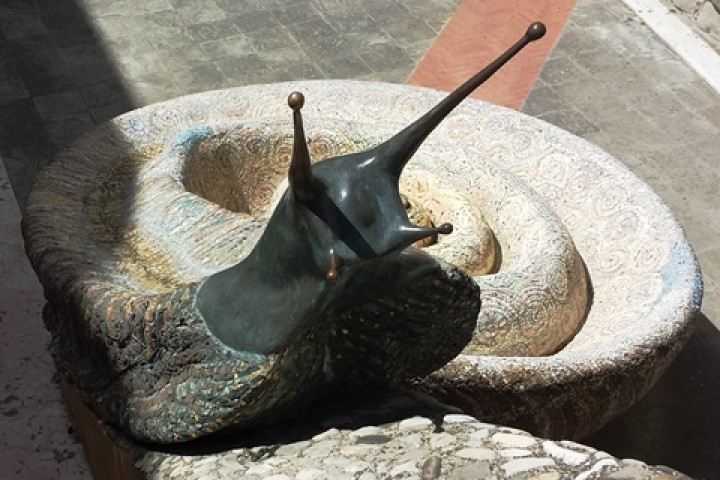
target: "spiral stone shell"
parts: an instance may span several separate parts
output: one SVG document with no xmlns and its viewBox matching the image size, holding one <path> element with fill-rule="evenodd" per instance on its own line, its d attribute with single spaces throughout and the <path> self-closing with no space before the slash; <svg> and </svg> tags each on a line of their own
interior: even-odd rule
<svg viewBox="0 0 720 480">
<path fill-rule="evenodd" d="M 483 293 L 495 291 L 494 297 L 482 297 L 484 313 L 495 303 L 504 323 L 481 315 L 474 339 L 476 349 L 506 345 L 497 355 L 479 355 L 470 349 L 429 376 L 418 379 L 415 386 L 457 404 L 485 420 L 520 426 L 542 436 L 577 438 L 596 430 L 646 392 L 681 348 L 692 330 L 692 319 L 701 304 L 702 282 L 694 254 L 673 216 L 651 190 L 606 153 L 568 133 L 518 113 L 476 101 L 467 101 L 445 120 L 418 151 L 407 171 L 431 171 L 451 188 L 471 195 L 473 209 L 478 207 L 498 241 L 503 264 L 515 265 L 521 274 L 527 261 L 545 262 L 545 251 L 534 242 L 538 219 L 565 260 L 546 262 L 546 269 L 524 278 L 526 297 L 514 295 L 520 279 L 507 269 L 475 279 Z M 51 328 L 77 328 L 89 358 L 108 354 L 97 346 L 106 341 L 150 361 L 129 339 L 149 346 L 162 337 L 165 302 L 185 301 L 203 277 L 240 261 L 258 239 L 281 184 L 290 132 L 284 97 L 293 89 L 305 92 L 311 154 L 317 160 L 325 150 L 357 151 L 379 142 L 419 116 L 443 96 L 439 93 L 413 87 L 351 82 L 308 82 L 242 88 L 189 96 L 124 114 L 81 140 L 39 176 L 38 185 L 30 196 L 23 226 L 29 256 L 47 292 L 46 320 Z M 241 147 L 253 168 L 245 171 L 249 179 L 277 178 L 277 183 L 261 181 L 248 200 L 226 205 L 203 198 L 203 186 L 184 184 L 181 166 L 154 162 L 166 148 L 169 139 L 182 132 L 209 137 L 231 128 L 256 134 Z M 212 368 L 196 372 L 203 383 L 222 372 L 225 352 L 206 338 L 203 353 L 218 360 Z M 111 305 L 113 298 L 121 299 L 113 312 L 135 321 L 141 310 L 149 322 L 142 329 L 133 321 L 104 324 L 105 313 L 95 305 Z M 568 311 L 571 321 L 558 332 L 540 321 Z M 276 364 L 260 359 L 244 375 L 270 373 Z M 556 337 L 536 351 L 528 338 L 542 338 L 547 331 Z M 543 301 L 533 301 L 536 291 L 555 305 L 568 305 L 555 311 Z M 523 333 L 507 344 L 498 334 L 519 331 Z M 167 380 L 160 374 L 155 379 L 159 388 Z M 252 160 L 264 157 L 278 160 L 268 163 Z M 280 132 L 268 142 L 267 131 Z M 132 216 L 121 215 L 132 204 Z M 149 298 L 158 306 L 144 305 Z M 121 372 L 126 364 L 112 366 Z"/>
</svg>

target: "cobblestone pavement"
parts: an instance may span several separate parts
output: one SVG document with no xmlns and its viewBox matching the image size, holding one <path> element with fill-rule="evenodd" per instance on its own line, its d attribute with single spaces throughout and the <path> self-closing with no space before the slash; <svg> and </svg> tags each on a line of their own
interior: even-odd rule
<svg viewBox="0 0 720 480">
<path fill-rule="evenodd" d="M 241 476 L 248 479 L 297 480 L 345 479 L 374 480 L 385 478 L 468 480 L 515 478 L 534 480 L 592 480 L 601 479 L 668 480 L 687 477 L 665 467 L 652 467 L 635 460 L 616 459 L 605 453 L 574 442 L 542 440 L 516 429 L 482 423 L 470 416 L 459 414 L 447 414 L 434 421 L 424 416 L 414 416 L 379 426 L 367 426 L 356 429 L 327 429 L 310 438 L 280 446 L 265 446 L 227 451 L 215 456 L 195 457 L 147 453 L 137 462 L 144 472 L 152 473 L 157 478 L 184 478 L 188 470 L 201 478 L 210 480 Z"/>
<path fill-rule="evenodd" d="M 184 94 L 210 89 L 294 79 L 349 78 L 404 82 L 460 1 L 456 0 L 196 0 L 3 0 L 0 4 L 0 156 L 21 207 L 38 169 L 60 148 L 96 124 L 132 108 Z M 718 146 L 720 142 L 720 98 L 618 0 L 579 0 L 567 26 L 521 110 L 556 124 L 605 148 L 651 185 L 676 213 L 698 253 L 706 282 L 704 306 L 695 336 L 656 387 L 637 405 L 586 442 L 619 457 L 636 457 L 649 463 L 664 464 L 696 476 L 712 478 L 720 471 L 720 381 L 715 373 L 720 367 L 720 218 Z M 82 466 L 58 445 L 68 441 L 57 400 L 43 404 L 58 422 L 37 422 L 29 412 L 39 404 L 19 392 L 8 393 L 7 386 L 22 384 L 26 371 L 51 386 L 42 391 L 53 397 L 44 336 L 27 331 L 22 342 L 3 341 L 3 358 L 25 358 L 0 369 L 5 394 L 0 397 L 4 423 L 0 457 L 2 465 L 34 464 L 36 449 L 48 452 L 62 478 L 83 478 Z M 25 262 L 18 248 L 8 262 Z M 39 304 L 26 311 L 37 317 Z M 2 334 L 10 339 L 6 321 Z M 9 186 L 0 180 L 0 190 Z"/>
</svg>

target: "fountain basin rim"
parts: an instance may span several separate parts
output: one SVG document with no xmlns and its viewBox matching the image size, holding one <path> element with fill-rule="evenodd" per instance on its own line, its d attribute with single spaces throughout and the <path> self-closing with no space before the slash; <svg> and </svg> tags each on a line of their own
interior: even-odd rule
<svg viewBox="0 0 720 480">
<path fill-rule="evenodd" d="M 545 436 L 579 437 L 597 428 L 640 397 L 667 366 L 690 335 L 702 294 L 702 281 L 697 260 L 679 224 L 659 197 L 616 159 L 582 139 L 542 121 L 511 110 L 475 100 L 467 100 L 438 127 L 423 147 L 445 162 L 455 176 L 472 172 L 472 158 L 487 158 L 522 179 L 550 205 L 568 229 L 585 261 L 595 288 L 595 302 L 586 322 L 575 338 L 557 354 L 544 357 L 460 357 L 430 376 L 456 388 L 469 385 L 476 400 L 474 414 L 507 424 L 528 411 L 538 411 L 536 427 L 526 427 Z M 306 116 L 376 126 L 382 133 L 412 122 L 445 94 L 424 88 L 368 82 L 312 81 L 247 87 L 202 93 L 171 100 L 123 114 L 77 141 L 41 174 L 29 198 L 22 227 L 30 257 L 44 256 L 43 263 L 32 262 L 42 279 L 61 269 L 63 281 L 72 281 L 73 269 L 88 262 L 80 252 L 74 260 L 63 257 L 63 241 L 49 237 L 37 225 L 45 214 L 75 218 L 96 173 L 103 171 L 102 158 L 81 151 L 83 142 L 108 140 L 101 148 L 124 153 L 124 148 L 166 143 L 174 132 L 220 120 L 286 121 L 289 112 L 283 101 L 289 91 L 302 90 L 307 98 Z M 51 185 L 53 175 L 67 170 L 77 175 L 69 184 Z M 564 412 L 583 407 L 582 420 Z M 609 404 L 601 400 L 611 393 L 616 402 Z M 120 283 L 133 280 L 116 277 Z"/>
</svg>

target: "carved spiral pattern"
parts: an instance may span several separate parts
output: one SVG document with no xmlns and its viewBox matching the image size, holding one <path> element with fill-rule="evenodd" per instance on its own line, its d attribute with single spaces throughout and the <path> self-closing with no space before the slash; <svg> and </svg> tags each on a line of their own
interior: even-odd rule
<svg viewBox="0 0 720 480">
<path fill-rule="evenodd" d="M 466 237 L 449 236 L 434 252 L 450 262 L 472 262 L 481 256 L 490 231 L 497 241 L 501 258 L 499 271 L 475 278 L 484 301 L 475 334 L 465 353 L 415 385 L 460 406 L 486 420 L 520 426 L 543 436 L 579 437 L 594 431 L 638 399 L 653 383 L 685 342 L 702 293 L 698 265 L 679 225 L 651 190 L 601 150 L 559 129 L 514 112 L 475 101 L 466 101 L 438 127 L 408 166 L 407 174 L 438 190 L 455 192 L 432 206 L 433 211 L 455 216 L 439 220 L 469 219 Z M 164 306 L 188 295 L 189 284 L 242 259 L 258 239 L 277 196 L 286 167 L 290 132 L 289 115 L 282 99 L 292 90 L 304 91 L 312 155 L 317 157 L 362 149 L 390 136 L 434 105 L 442 94 L 412 87 L 346 82 L 309 82 L 252 87 L 199 94 L 147 107 L 121 116 L 82 139 L 42 175 L 28 203 L 24 227 L 28 252 L 53 304 L 45 314 L 50 324 L 59 313 L 76 315 L 67 323 L 98 340 L 132 338 L 151 343 L 159 330 L 116 332 L 103 323 L 96 306 L 121 298 L 127 302 L 153 291 L 159 304 L 145 309 L 161 325 Z M 207 384 L 189 395 L 204 395 L 213 388 L 223 392 L 235 380 L 228 370 L 207 365 L 192 374 Z M 204 148 L 219 135 L 242 137 L 238 152 L 226 152 L 215 165 Z M 232 189 L 240 182 L 249 182 L 255 187 L 240 193 Z M 248 167 L 240 169 L 230 160 L 241 153 Z M 117 315 L 139 315 L 126 302 Z M 52 291 L 72 291 L 70 298 L 53 297 Z M 218 347 L 207 343 L 207 350 L 222 355 Z M 80 319 L 95 319 L 94 330 Z M 489 228 L 472 231 L 485 221 Z M 177 383 L 173 394 L 184 393 Z"/>
</svg>

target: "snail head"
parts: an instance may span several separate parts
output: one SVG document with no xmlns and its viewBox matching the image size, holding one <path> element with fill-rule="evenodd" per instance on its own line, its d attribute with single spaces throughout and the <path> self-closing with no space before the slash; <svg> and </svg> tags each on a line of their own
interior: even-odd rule
<svg viewBox="0 0 720 480">
<path fill-rule="evenodd" d="M 403 250 L 419 240 L 429 237 L 452 232 L 452 225 L 445 223 L 437 227 L 423 227 L 412 224 L 408 218 L 399 190 L 399 179 L 404 167 L 430 133 L 457 105 L 526 45 L 542 37 L 546 29 L 541 22 L 531 24 L 522 38 L 490 64 L 464 83 L 423 116 L 388 140 L 370 150 L 334 157 L 312 165 L 306 139 L 301 111 L 305 101 L 302 93 L 293 91 L 288 98 L 288 104 L 293 111 L 294 139 L 292 156 L 288 174 L 289 180 L 288 200 L 308 225 L 306 229 L 317 255 L 323 263 L 328 281 L 337 280 L 343 267 L 357 262 L 381 258 Z"/>
</svg>

